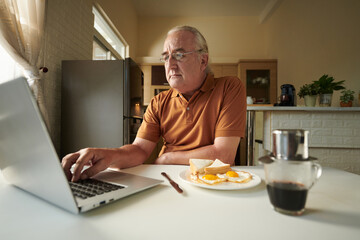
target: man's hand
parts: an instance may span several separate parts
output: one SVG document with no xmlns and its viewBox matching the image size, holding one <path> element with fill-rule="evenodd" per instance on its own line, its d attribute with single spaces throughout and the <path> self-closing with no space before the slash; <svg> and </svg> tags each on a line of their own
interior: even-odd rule
<svg viewBox="0 0 360 240">
<path fill-rule="evenodd" d="M 113 149 L 88 148 L 85 148 L 77 152 L 66 155 L 62 160 L 62 166 L 64 169 L 67 179 L 74 182 L 80 179 L 85 179 L 93 176 L 109 167 L 112 163 L 117 150 Z M 89 168 L 82 172 L 85 165 L 89 165 Z M 74 164 L 73 174 L 70 170 Z"/>
<path fill-rule="evenodd" d="M 81 149 L 80 151 L 66 155 L 62 160 L 62 166 L 68 180 L 73 182 L 91 177 L 104 170 L 110 167 L 121 169 L 136 166 L 141 164 L 148 158 L 155 147 L 156 143 L 151 141 L 139 138 L 136 138 L 132 144 L 126 145 L 119 148 L 89 148 Z M 87 169 L 82 172 L 85 165 L 90 165 Z M 74 164 L 73 173 L 71 173 L 71 169 Z"/>
</svg>

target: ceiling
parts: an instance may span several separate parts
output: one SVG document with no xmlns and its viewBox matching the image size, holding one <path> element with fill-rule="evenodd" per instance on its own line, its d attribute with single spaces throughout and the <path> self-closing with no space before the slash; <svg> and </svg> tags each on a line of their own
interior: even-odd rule
<svg viewBox="0 0 360 240">
<path fill-rule="evenodd" d="M 264 19 L 276 9 L 282 0 L 130 0 L 132 1 L 139 17 L 193 17 L 198 16 L 202 17 L 211 16 L 257 16 L 260 18 Z"/>
</svg>

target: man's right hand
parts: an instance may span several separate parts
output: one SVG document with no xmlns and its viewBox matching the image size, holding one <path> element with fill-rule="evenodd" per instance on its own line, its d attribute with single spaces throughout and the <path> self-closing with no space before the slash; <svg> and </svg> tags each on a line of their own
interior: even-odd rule
<svg viewBox="0 0 360 240">
<path fill-rule="evenodd" d="M 93 176 L 102 171 L 106 169 L 113 163 L 116 153 L 119 149 L 90 148 L 89 148 L 85 148 L 77 152 L 66 155 L 62 160 L 62 166 L 68 180 L 74 182 L 78 181 L 80 179 L 85 179 Z M 86 170 L 82 171 L 85 165 L 90 165 Z M 73 172 L 71 172 L 71 169 L 74 164 Z"/>
<path fill-rule="evenodd" d="M 106 169 L 109 167 L 120 169 L 137 166 L 143 163 L 151 154 L 157 143 L 147 140 L 139 138 L 136 138 L 132 144 L 126 145 L 119 148 L 86 148 L 82 149 L 77 152 L 66 155 L 62 160 L 62 166 L 68 180 L 75 182 L 81 179 L 89 178 Z M 89 166 L 86 170 L 82 171 L 85 165 Z M 73 172 L 71 170 L 73 166 Z"/>
</svg>

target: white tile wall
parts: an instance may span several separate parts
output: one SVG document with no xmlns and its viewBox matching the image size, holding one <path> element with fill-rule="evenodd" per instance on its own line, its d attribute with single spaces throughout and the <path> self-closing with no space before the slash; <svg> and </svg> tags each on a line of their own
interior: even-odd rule
<svg viewBox="0 0 360 240">
<path fill-rule="evenodd" d="M 353 173 L 360 174 L 360 149 L 346 149 L 336 148 L 332 149 L 322 148 L 310 148 L 309 154 L 314 157 L 318 158 L 319 163 L 323 166 L 327 166 L 336 168 L 344 170 Z"/>
<path fill-rule="evenodd" d="M 296 128 L 308 130 L 310 131 L 310 147 L 322 147 L 345 148 L 360 148 L 360 117 L 360 112 L 316 112 L 311 113 L 299 111 L 287 111 L 285 112 L 275 111 L 273 112 L 269 112 L 268 118 L 270 118 L 270 132 L 274 129 L 296 129 Z"/>
<path fill-rule="evenodd" d="M 335 167 L 359 174 L 360 174 L 360 111 L 339 112 L 335 111 L 328 112 L 318 111 L 311 112 L 299 111 L 269 111 L 264 113 L 264 148 L 268 150 L 272 150 L 271 133 L 273 129 L 304 129 L 310 131 L 309 145 L 312 156 L 317 157 L 322 165 Z"/>
</svg>

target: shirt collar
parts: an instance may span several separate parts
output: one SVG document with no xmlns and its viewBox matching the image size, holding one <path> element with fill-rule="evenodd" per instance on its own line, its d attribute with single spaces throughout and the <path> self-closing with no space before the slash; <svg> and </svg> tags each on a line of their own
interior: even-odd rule
<svg viewBox="0 0 360 240">
<path fill-rule="evenodd" d="M 214 75 L 212 74 L 207 74 L 207 76 L 202 86 L 201 85 L 200 91 L 205 92 L 206 92 L 213 89 L 215 85 L 214 82 Z M 173 89 L 171 97 L 173 98 L 174 97 L 179 97 L 180 95 L 180 94 L 177 90 Z"/>
<path fill-rule="evenodd" d="M 206 92 L 213 89 L 215 85 L 214 82 L 214 75 L 212 74 L 207 74 L 207 76 L 204 83 L 200 89 L 200 91 L 205 92 Z"/>
</svg>

